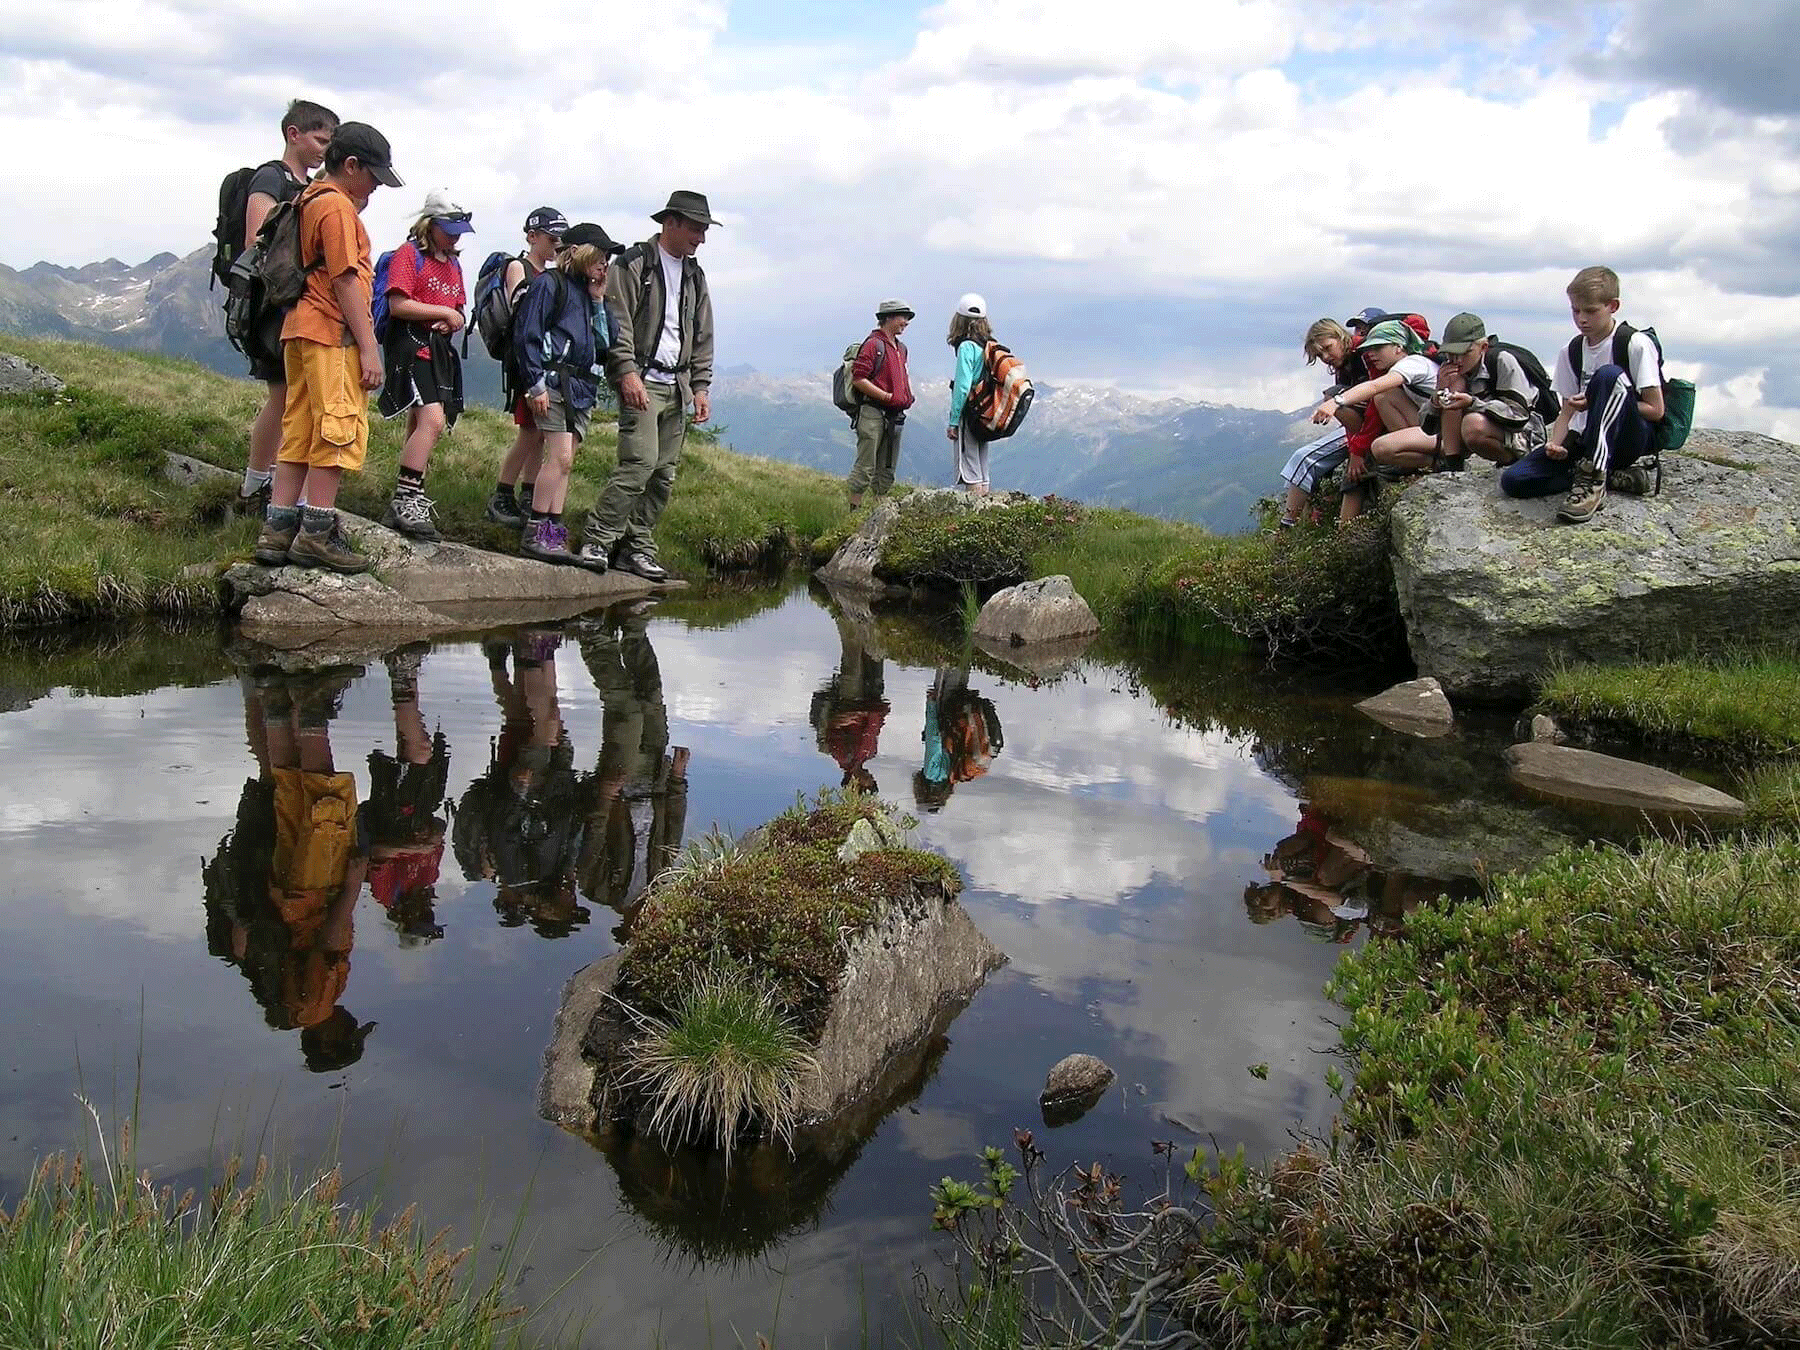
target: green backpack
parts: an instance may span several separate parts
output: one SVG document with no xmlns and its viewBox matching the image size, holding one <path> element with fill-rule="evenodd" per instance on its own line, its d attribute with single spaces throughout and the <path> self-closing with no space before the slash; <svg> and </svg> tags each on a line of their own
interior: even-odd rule
<svg viewBox="0 0 1800 1350">
<path fill-rule="evenodd" d="M 1663 348 L 1654 326 L 1636 329 L 1621 321 L 1615 326 L 1612 343 L 1612 362 L 1629 372 L 1629 345 L 1631 337 L 1640 331 L 1650 338 L 1656 351 L 1659 378 L 1664 400 L 1664 417 L 1654 428 L 1650 458 L 1654 460 L 1656 469 L 1655 492 L 1660 493 L 1662 470 L 1660 454 L 1683 448 L 1693 425 L 1697 391 L 1694 382 L 1683 379 L 1668 379 L 1663 372 Z M 1570 342 L 1567 355 L 1578 386 L 1581 382 L 1583 340 L 1579 335 Z"/>
</svg>

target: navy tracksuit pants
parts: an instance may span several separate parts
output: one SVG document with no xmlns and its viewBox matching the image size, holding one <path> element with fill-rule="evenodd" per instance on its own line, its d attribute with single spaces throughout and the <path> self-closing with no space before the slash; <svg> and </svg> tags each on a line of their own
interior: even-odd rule
<svg viewBox="0 0 1800 1350">
<path fill-rule="evenodd" d="M 1654 428 L 1640 413 L 1636 393 L 1626 370 L 1615 364 L 1605 364 L 1596 369 L 1587 383 L 1587 421 L 1582 433 L 1569 432 L 1564 440 L 1569 452 L 1565 459 L 1553 459 L 1539 448 L 1500 473 L 1501 490 L 1508 496 L 1524 498 L 1564 494 L 1571 488 L 1578 462 L 1591 458 L 1603 484 L 1610 469 L 1627 467 L 1652 449 Z"/>
</svg>

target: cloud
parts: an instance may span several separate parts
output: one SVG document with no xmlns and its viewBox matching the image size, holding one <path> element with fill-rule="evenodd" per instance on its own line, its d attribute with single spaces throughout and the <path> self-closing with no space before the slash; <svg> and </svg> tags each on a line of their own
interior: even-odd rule
<svg viewBox="0 0 1800 1350">
<path fill-rule="evenodd" d="M 1800 43 L 1800 9 L 1785 0 L 1735 0 L 1728 9 L 1694 5 L 1683 0 L 1641 0 L 1631 8 L 1609 47 L 1607 67 L 1617 77 L 1655 86 L 1685 88 L 1741 113 L 1800 115 L 1800 84 L 1795 78 L 1792 55 Z"/>
</svg>

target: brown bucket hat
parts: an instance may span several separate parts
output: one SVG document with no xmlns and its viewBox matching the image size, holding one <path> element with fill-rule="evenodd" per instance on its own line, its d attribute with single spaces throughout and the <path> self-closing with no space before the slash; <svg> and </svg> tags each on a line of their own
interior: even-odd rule
<svg viewBox="0 0 1800 1350">
<path fill-rule="evenodd" d="M 709 226 L 721 226 L 722 222 L 712 217 L 706 195 L 697 192 L 678 190 L 672 192 L 666 206 L 661 210 L 651 215 L 651 220 L 661 223 L 668 214 L 678 214 L 698 224 Z"/>
</svg>

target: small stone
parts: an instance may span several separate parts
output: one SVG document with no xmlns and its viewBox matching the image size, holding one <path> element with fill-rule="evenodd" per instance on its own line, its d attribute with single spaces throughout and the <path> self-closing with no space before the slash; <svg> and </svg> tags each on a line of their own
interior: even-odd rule
<svg viewBox="0 0 1800 1350">
<path fill-rule="evenodd" d="M 1555 720 L 1549 715 L 1540 713 L 1533 716 L 1530 723 L 1530 741 L 1538 743 L 1547 743 L 1559 745 L 1565 744 L 1568 738 Z"/>
<path fill-rule="evenodd" d="M 1434 737 L 1448 734 L 1454 728 L 1454 712 L 1441 686 L 1436 678 L 1426 677 L 1397 684 L 1382 693 L 1361 701 L 1355 705 L 1359 711 L 1394 730 L 1421 737 Z"/>
<path fill-rule="evenodd" d="M 62 393 L 65 388 L 64 382 L 54 374 L 19 356 L 0 353 L 0 395 L 11 395 L 38 392 Z"/>
<path fill-rule="evenodd" d="M 1062 1059 L 1050 1070 L 1040 1097 L 1040 1106 L 1045 1124 L 1052 1126 L 1066 1124 L 1082 1116 L 1098 1102 L 1116 1077 L 1114 1070 L 1097 1056 L 1077 1052 Z"/>
<path fill-rule="evenodd" d="M 886 847 L 872 820 L 862 819 L 855 822 L 837 853 L 838 861 L 848 864 L 868 853 L 880 850 Z"/>
</svg>

